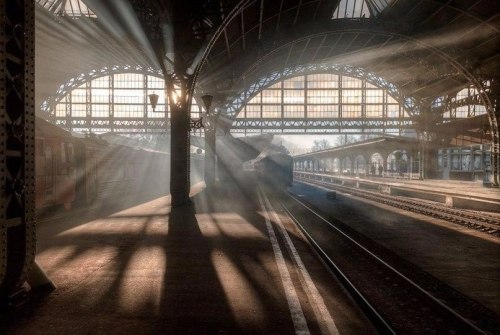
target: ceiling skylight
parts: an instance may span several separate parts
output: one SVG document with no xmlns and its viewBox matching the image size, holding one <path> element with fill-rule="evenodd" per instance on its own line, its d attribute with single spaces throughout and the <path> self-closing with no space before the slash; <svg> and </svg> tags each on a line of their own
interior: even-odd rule
<svg viewBox="0 0 500 335">
<path fill-rule="evenodd" d="M 355 18 L 364 18 L 375 17 L 379 15 L 393 0 L 341 0 L 333 15 L 332 19 Z"/>
<path fill-rule="evenodd" d="M 96 14 L 81 0 L 37 0 L 38 4 L 56 15 L 60 16 L 75 17 L 84 17 L 97 18 Z"/>
</svg>

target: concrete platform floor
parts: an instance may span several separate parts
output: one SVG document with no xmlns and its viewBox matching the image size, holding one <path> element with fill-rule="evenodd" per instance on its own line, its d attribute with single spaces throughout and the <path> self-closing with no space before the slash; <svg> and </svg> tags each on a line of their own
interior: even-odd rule
<svg viewBox="0 0 500 335">
<path fill-rule="evenodd" d="M 297 229 L 285 218 L 280 222 L 257 202 L 254 194 L 248 194 L 235 187 L 208 193 L 198 186 L 193 189 L 193 206 L 171 209 L 167 196 L 90 221 L 75 218 L 44 223 L 38 229 L 39 242 L 37 260 L 57 286 L 57 290 L 44 297 L 32 300 L 0 319 L 0 334 L 296 334 L 325 334 L 339 332 L 343 334 L 365 334 L 374 332 L 371 326 L 343 290 L 313 253 Z M 303 285 L 308 280 L 291 254 L 280 229 L 279 224 L 287 231 L 314 286 Z M 276 233 L 275 241 L 271 238 L 269 227 Z M 281 261 L 276 246 L 282 255 Z"/>
<path fill-rule="evenodd" d="M 443 179 L 427 179 L 423 180 L 413 179 L 392 178 L 388 177 L 366 176 L 360 175 L 358 176 L 332 175 L 344 179 L 361 180 L 370 181 L 387 185 L 411 189 L 434 192 L 456 196 L 470 197 L 498 202 L 500 202 L 500 188 L 485 187 L 481 181 L 441 180 Z M 331 176 L 328 174 L 322 174 L 326 176 Z M 318 175 L 322 175 L 321 173 L 317 173 Z"/>
</svg>

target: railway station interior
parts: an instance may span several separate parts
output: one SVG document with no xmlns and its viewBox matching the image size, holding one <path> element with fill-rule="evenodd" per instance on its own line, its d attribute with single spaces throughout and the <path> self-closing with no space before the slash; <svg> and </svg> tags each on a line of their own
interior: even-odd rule
<svg viewBox="0 0 500 335">
<path fill-rule="evenodd" d="M 0 123 L 1 204 L 0 237 L 0 334 L 500 334 L 500 1 L 491 0 L 0 0 Z"/>
</svg>

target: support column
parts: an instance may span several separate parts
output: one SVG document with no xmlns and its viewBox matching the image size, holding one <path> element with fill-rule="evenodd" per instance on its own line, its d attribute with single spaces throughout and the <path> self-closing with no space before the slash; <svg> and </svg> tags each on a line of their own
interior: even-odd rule
<svg viewBox="0 0 500 335">
<path fill-rule="evenodd" d="M 215 112 L 211 112 L 210 108 L 213 100 L 213 96 L 209 95 L 205 95 L 201 97 L 205 106 L 206 114 L 203 119 L 203 123 L 205 130 L 205 167 L 204 174 L 206 187 L 209 188 L 213 187 L 215 185 L 216 177 L 216 138 L 217 116 Z"/>
<path fill-rule="evenodd" d="M 215 129 L 205 128 L 205 183 L 208 188 L 215 186 L 216 174 L 216 133 Z"/>
<path fill-rule="evenodd" d="M 500 124 L 500 78 L 496 77 L 491 81 L 491 98 L 493 110 L 494 111 L 493 116 L 490 116 L 490 122 L 492 127 L 491 132 L 492 139 L 491 152 L 491 158 L 493 181 L 493 187 L 500 187 L 500 145 L 499 130 L 498 128 Z"/>
<path fill-rule="evenodd" d="M 171 112 L 171 170 L 170 183 L 171 205 L 175 207 L 190 204 L 189 196 L 190 182 L 190 139 L 189 135 L 190 125 L 190 107 L 191 97 L 189 90 L 191 80 L 181 79 L 176 82 L 178 94 L 176 93 L 174 85 L 174 79 L 167 77 L 165 86 L 169 100 L 169 104 Z"/>
<path fill-rule="evenodd" d="M 34 160 L 35 150 L 34 65 L 34 0 L 14 1 L 0 1 L 0 65 L 1 69 L 0 84 L 0 185 L 0 304 L 8 303 L 9 297 L 18 292 L 34 262 L 36 243 L 36 234 L 34 216 L 34 189 L 35 181 Z"/>
</svg>

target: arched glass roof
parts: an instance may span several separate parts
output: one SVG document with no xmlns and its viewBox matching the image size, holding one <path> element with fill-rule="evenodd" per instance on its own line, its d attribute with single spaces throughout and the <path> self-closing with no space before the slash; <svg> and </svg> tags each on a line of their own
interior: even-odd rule
<svg viewBox="0 0 500 335">
<path fill-rule="evenodd" d="M 51 119 L 55 119 L 55 123 L 73 131 L 99 133 L 108 132 L 135 133 L 148 131 L 148 125 L 152 122 L 169 120 L 170 112 L 165 93 L 165 83 L 163 78 L 154 75 L 137 73 L 114 73 L 107 75 L 96 77 L 73 88 L 57 102 L 54 108 L 48 110 Z M 202 113 L 202 108 L 193 98 L 191 106 L 191 118 L 198 119 Z M 154 112 L 152 108 L 148 96 L 153 93 L 159 96 L 158 102 Z"/>
<path fill-rule="evenodd" d="M 385 8 L 391 4 L 392 0 L 341 0 L 334 13 L 332 19 L 353 18 L 364 18 L 375 17 L 379 15 Z"/>
<path fill-rule="evenodd" d="M 409 125 L 411 118 L 404 105 L 393 97 L 388 87 L 378 87 L 369 82 L 366 78 L 355 78 L 347 75 L 332 73 L 316 73 L 290 77 L 270 85 L 257 93 L 244 103 L 238 112 L 232 126 L 231 132 L 235 134 L 242 134 L 266 132 L 281 133 L 315 133 L 327 131 L 333 133 L 361 133 L 366 132 L 399 134 L 401 130 Z"/>
<path fill-rule="evenodd" d="M 36 0 L 39 5 L 58 16 L 75 17 L 82 17 L 97 18 L 96 14 L 85 4 L 83 0 Z"/>
</svg>

